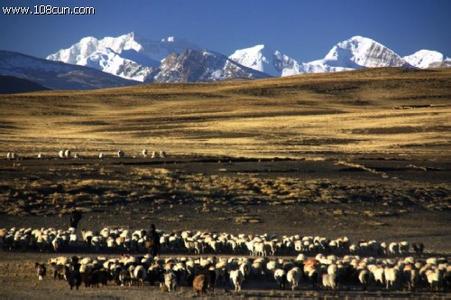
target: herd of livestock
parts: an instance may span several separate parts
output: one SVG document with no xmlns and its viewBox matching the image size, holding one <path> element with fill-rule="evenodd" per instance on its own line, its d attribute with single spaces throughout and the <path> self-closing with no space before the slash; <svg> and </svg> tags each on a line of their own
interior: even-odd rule
<svg viewBox="0 0 451 300">
<path fill-rule="evenodd" d="M 121 256 L 74 257 L 58 256 L 45 263 L 36 263 L 36 270 L 41 280 L 48 273 L 55 279 L 64 279 L 73 288 L 115 284 L 124 286 L 139 285 L 159 285 L 163 290 L 172 291 L 179 286 L 190 286 L 200 294 L 216 288 L 230 289 L 239 292 L 242 288 L 263 283 L 272 288 L 289 289 L 353 289 L 370 290 L 374 289 L 403 290 L 448 290 L 451 280 L 451 268 L 446 257 L 432 257 L 426 253 L 423 244 L 404 241 L 386 243 L 374 240 L 352 241 L 345 236 L 334 239 L 317 236 L 286 235 L 280 236 L 265 234 L 259 235 L 220 233 L 201 231 L 160 232 L 161 256 L 152 257 L 146 243 L 148 239 L 146 230 L 133 230 L 107 227 L 98 231 L 82 230 L 79 234 L 73 227 L 66 230 L 51 228 L 20 228 L 0 229 L 0 244 L 5 251 L 38 251 L 92 253 L 97 251 L 100 255 L 117 253 Z"/>
<path fill-rule="evenodd" d="M 143 149 L 140 154 L 143 158 L 166 158 L 166 152 L 162 150 L 149 152 L 147 149 Z M 81 158 L 78 153 L 74 153 L 68 149 L 62 149 L 58 151 L 58 152 L 56 157 L 60 159 L 77 159 Z M 121 150 L 117 150 L 114 154 L 109 154 L 102 152 L 98 152 L 98 158 L 101 159 L 109 157 L 125 158 L 125 152 Z M 19 154 L 15 152 L 7 152 L 6 157 L 7 160 L 16 160 L 22 158 Z M 51 156 L 46 156 L 40 152 L 36 154 L 35 158 L 39 159 L 50 158 L 54 158 Z M 137 156 L 132 156 L 135 157 Z"/>
<path fill-rule="evenodd" d="M 352 242 L 348 237 L 344 236 L 333 239 L 317 236 L 285 235 L 281 236 L 266 234 L 260 235 L 221 233 L 202 231 L 176 231 L 172 232 L 160 232 L 160 243 L 162 252 L 166 253 L 201 254 L 222 254 L 260 256 L 295 255 L 302 253 L 310 255 L 319 253 L 341 255 L 345 254 L 371 256 L 404 256 L 411 253 L 422 254 L 425 246 L 421 243 L 410 244 L 406 241 L 392 242 L 383 242 L 375 240 L 362 240 Z M 149 238 L 146 229 L 131 230 L 124 228 L 117 228 L 105 227 L 98 231 L 88 230 L 81 230 L 79 234 L 74 228 L 63 229 L 47 228 L 14 228 L 0 228 L 0 245 L 7 250 L 27 250 L 63 252 L 138 253 L 147 253 L 146 242 Z"/>
<path fill-rule="evenodd" d="M 399 258 L 386 258 L 364 257 L 353 255 L 340 256 L 319 254 L 310 258 L 301 253 L 295 258 L 248 257 L 241 256 L 225 257 L 208 256 L 202 257 L 153 257 L 147 254 L 142 256 L 123 255 L 119 257 L 69 257 L 63 256 L 52 258 L 47 262 L 50 275 L 55 279 L 66 279 L 71 288 L 78 288 L 82 285 L 86 287 L 113 284 L 124 286 L 158 285 L 168 291 L 173 291 L 179 286 L 192 286 L 196 292 L 201 293 L 218 288 L 232 289 L 238 293 L 245 285 L 265 284 L 271 288 L 290 289 L 328 289 L 333 290 L 345 288 L 350 289 L 370 290 L 382 288 L 389 290 L 407 290 L 430 289 L 434 291 L 449 289 L 451 279 L 451 267 L 445 258 L 432 257 L 425 259 L 420 259 L 410 256 Z M 48 270 L 44 264 L 35 264 L 41 280 Z"/>
</svg>

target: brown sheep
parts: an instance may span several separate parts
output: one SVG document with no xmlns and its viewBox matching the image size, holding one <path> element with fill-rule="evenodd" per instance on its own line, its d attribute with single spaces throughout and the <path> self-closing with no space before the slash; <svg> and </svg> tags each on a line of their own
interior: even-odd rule
<svg viewBox="0 0 451 300">
<path fill-rule="evenodd" d="M 195 277 L 193 281 L 193 290 L 199 295 L 203 294 L 206 292 L 208 284 L 206 276 L 204 274 L 200 274 Z"/>
</svg>

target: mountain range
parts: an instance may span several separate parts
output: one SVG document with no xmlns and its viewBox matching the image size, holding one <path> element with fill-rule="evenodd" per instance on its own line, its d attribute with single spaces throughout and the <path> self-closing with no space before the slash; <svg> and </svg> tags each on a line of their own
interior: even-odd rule
<svg viewBox="0 0 451 300">
<path fill-rule="evenodd" d="M 59 50 L 47 56 L 46 60 L 7 51 L 0 51 L 0 75 L 13 76 L 29 80 L 51 89 L 84 89 L 117 86 L 153 82 L 161 83 L 176 82 L 202 82 L 237 79 L 256 79 L 270 77 L 288 76 L 307 73 L 333 72 L 380 67 L 434 68 L 451 66 L 451 59 L 439 52 L 431 50 L 421 50 L 403 57 L 384 45 L 367 37 L 355 36 L 335 44 L 323 58 L 307 62 L 302 62 L 285 54 L 281 51 L 262 44 L 236 50 L 228 56 L 199 46 L 186 40 L 170 36 L 157 41 L 138 37 L 133 32 L 116 37 L 86 37 L 67 48 Z"/>
</svg>

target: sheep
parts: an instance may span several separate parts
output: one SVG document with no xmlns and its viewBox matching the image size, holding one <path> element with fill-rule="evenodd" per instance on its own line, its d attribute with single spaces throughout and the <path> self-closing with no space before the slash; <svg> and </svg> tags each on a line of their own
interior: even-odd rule
<svg viewBox="0 0 451 300">
<path fill-rule="evenodd" d="M 64 268 L 64 275 L 69 285 L 71 290 L 75 287 L 76 290 L 78 290 L 81 284 L 81 277 L 79 271 L 75 265 L 66 266 Z"/>
<path fill-rule="evenodd" d="M 412 264 L 406 264 L 403 269 L 403 276 L 404 278 L 407 282 L 407 289 L 411 291 L 415 289 L 417 281 L 418 281 L 418 269 Z"/>
<path fill-rule="evenodd" d="M 234 291 L 236 292 L 240 292 L 241 290 L 242 284 L 244 280 L 244 274 L 238 269 L 230 271 L 230 275 L 229 276 L 233 286 L 234 286 Z"/>
<path fill-rule="evenodd" d="M 433 290 L 439 291 L 437 290 L 440 288 L 443 277 L 443 270 L 439 268 L 436 266 L 435 266 L 432 268 L 427 270 L 425 273 L 427 281 L 432 291 Z"/>
<path fill-rule="evenodd" d="M 105 157 L 103 153 L 101 151 L 98 156 L 99 159 L 103 159 Z"/>
<path fill-rule="evenodd" d="M 424 244 L 422 243 L 413 243 L 412 246 L 413 249 L 416 254 L 419 255 L 423 254 L 424 250 Z"/>
<path fill-rule="evenodd" d="M 396 267 L 390 267 L 386 266 L 384 269 L 384 274 L 386 285 L 386 289 L 389 289 L 394 287 L 397 282 L 399 276 L 398 275 L 398 268 Z"/>
<path fill-rule="evenodd" d="M 58 152 L 58 156 L 60 159 L 64 159 L 65 157 L 64 153 L 65 155 L 65 150 L 63 150 L 65 149 L 61 150 Z"/>
<path fill-rule="evenodd" d="M 369 283 L 370 275 L 370 273 L 368 269 L 364 268 L 359 270 L 358 271 L 358 278 L 359 282 L 363 287 L 364 290 L 366 290 Z"/>
<path fill-rule="evenodd" d="M 135 267 L 133 271 L 133 275 L 132 278 L 136 281 L 138 285 L 144 285 L 144 282 L 147 276 L 147 272 L 145 268 L 141 265 L 139 265 Z"/>
<path fill-rule="evenodd" d="M 35 268 L 38 278 L 39 281 L 42 281 L 46 275 L 46 269 L 45 264 L 41 264 L 37 262 L 35 264 Z"/>
<path fill-rule="evenodd" d="M 281 269 L 276 269 L 274 272 L 274 278 L 280 289 L 285 289 L 286 278 L 286 274 L 285 270 Z"/>
<path fill-rule="evenodd" d="M 299 267 L 294 267 L 288 271 L 286 276 L 287 280 L 287 281 L 291 286 L 291 288 L 293 291 L 299 287 L 302 275 L 301 270 Z"/>
<path fill-rule="evenodd" d="M 147 157 L 148 155 L 148 150 L 147 149 L 143 149 L 142 151 L 142 155 L 143 157 Z"/>
<path fill-rule="evenodd" d="M 121 286 L 130 285 L 131 285 L 131 278 L 130 274 L 127 269 L 123 268 L 119 271 L 118 278 L 118 280 L 121 285 Z"/>
<path fill-rule="evenodd" d="M 313 289 L 314 288 L 315 288 L 316 281 L 318 276 L 318 272 L 319 264 L 318 260 L 314 259 L 307 259 L 304 264 L 304 269 L 303 271 L 307 278 L 311 281 Z"/>
<path fill-rule="evenodd" d="M 394 255 L 398 254 L 399 252 L 399 244 L 395 242 L 393 242 L 388 245 L 388 253 Z"/>
<path fill-rule="evenodd" d="M 337 266 L 336 264 L 332 264 L 328 266 L 327 269 L 322 270 L 322 273 L 321 277 L 323 286 L 327 288 L 336 289 L 337 285 Z"/>
<path fill-rule="evenodd" d="M 161 151 L 160 149 L 159 153 L 158 153 L 160 158 L 166 158 L 166 154 L 165 151 Z"/>
<path fill-rule="evenodd" d="M 153 151 L 152 150 L 151 158 L 153 159 L 157 157 L 157 152 Z"/>
<path fill-rule="evenodd" d="M 125 154 L 122 150 L 118 150 L 117 152 L 117 156 L 118 158 L 122 158 L 126 155 Z"/>
<path fill-rule="evenodd" d="M 409 252 L 410 245 L 409 244 L 407 241 L 401 241 L 399 244 L 399 253 L 401 254 L 405 254 Z"/>
<path fill-rule="evenodd" d="M 38 153 L 37 155 L 37 159 L 43 159 L 44 157 L 42 153 Z"/>
<path fill-rule="evenodd" d="M 205 293 L 207 289 L 207 283 L 206 276 L 203 274 L 202 274 L 195 276 L 195 277 L 193 281 L 193 289 L 195 293 L 199 295 Z"/>
<path fill-rule="evenodd" d="M 167 271 L 164 275 L 164 285 L 168 291 L 168 292 L 175 291 L 177 286 L 176 277 L 173 271 Z"/>
<path fill-rule="evenodd" d="M 7 160 L 15 160 L 18 156 L 17 157 L 16 153 L 12 152 L 8 152 L 6 156 Z"/>
<path fill-rule="evenodd" d="M 71 151 L 67 149 L 65 150 L 64 151 L 64 158 L 70 158 L 71 156 Z"/>
</svg>

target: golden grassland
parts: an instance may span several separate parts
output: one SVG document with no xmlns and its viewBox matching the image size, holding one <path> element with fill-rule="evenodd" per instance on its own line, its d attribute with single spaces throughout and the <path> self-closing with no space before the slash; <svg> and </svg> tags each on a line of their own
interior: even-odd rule
<svg viewBox="0 0 451 300">
<path fill-rule="evenodd" d="M 376 69 L 330 74 L 315 74 L 273 79 L 194 84 L 152 84 L 129 87 L 88 91 L 52 91 L 0 96 L 0 152 L 12 151 L 32 155 L 37 152 L 52 153 L 65 146 L 80 154 L 94 154 L 98 151 L 114 151 L 120 148 L 129 154 L 138 154 L 142 148 L 166 150 L 170 153 L 265 157 L 297 157 L 311 155 L 361 154 L 398 155 L 440 157 L 449 156 L 451 141 L 451 69 L 429 70 L 406 70 L 392 69 Z"/>
</svg>

